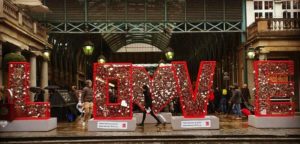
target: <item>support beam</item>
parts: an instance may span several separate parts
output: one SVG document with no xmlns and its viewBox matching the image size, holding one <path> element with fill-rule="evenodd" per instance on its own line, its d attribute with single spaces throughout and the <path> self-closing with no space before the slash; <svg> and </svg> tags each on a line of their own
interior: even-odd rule
<svg viewBox="0 0 300 144">
<path fill-rule="evenodd" d="M 214 32 L 212 33 L 219 32 L 237 32 L 245 34 L 246 29 L 245 25 L 242 30 L 242 26 L 246 22 L 236 21 L 210 21 L 186 22 L 188 21 L 172 23 L 174 22 L 170 22 L 130 22 L 126 21 L 120 22 L 94 22 L 91 21 L 87 22 L 69 22 L 65 24 L 64 22 L 50 22 L 46 23 L 49 33 L 107 33 L 122 33 L 126 34 L 131 33 L 159 33 L 163 32 L 166 28 L 170 28 L 172 33 L 203 33 Z M 128 26 L 130 26 L 129 32 L 123 28 Z M 87 25 L 89 28 L 87 31 L 83 25 Z"/>
<path fill-rule="evenodd" d="M 243 0 L 242 3 L 242 30 L 243 32 L 241 34 L 241 42 L 243 45 L 246 41 L 246 23 L 247 25 L 246 16 L 247 18 L 246 11 L 246 0 Z M 244 79 L 243 83 L 245 83 L 249 85 L 248 82 L 248 67 L 246 55 L 247 55 L 247 48 L 244 47 L 242 51 L 243 51 L 243 57 L 244 73 Z"/>
<path fill-rule="evenodd" d="M 65 25 L 64 23 L 65 27 L 65 31 L 66 31 L 67 17 L 67 11 L 66 0 L 64 0 L 64 21 Z"/>
<path fill-rule="evenodd" d="M 84 3 L 84 14 L 85 18 L 84 16 L 85 20 L 84 18 L 85 23 L 87 23 L 88 17 L 88 7 L 87 9 L 88 5 L 88 0 L 85 0 Z"/>
<path fill-rule="evenodd" d="M 168 15 L 167 10 L 168 10 L 167 7 L 167 0 L 164 0 L 164 28 L 166 28 L 167 18 L 167 13 Z"/>
</svg>

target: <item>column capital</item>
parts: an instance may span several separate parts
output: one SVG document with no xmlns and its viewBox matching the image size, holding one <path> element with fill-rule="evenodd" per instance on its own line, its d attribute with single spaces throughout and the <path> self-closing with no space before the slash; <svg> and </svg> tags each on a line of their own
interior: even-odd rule
<svg viewBox="0 0 300 144">
<path fill-rule="evenodd" d="M 30 50 L 30 52 L 31 56 L 30 54 L 31 57 L 42 56 L 42 52 L 33 50 Z"/>
</svg>

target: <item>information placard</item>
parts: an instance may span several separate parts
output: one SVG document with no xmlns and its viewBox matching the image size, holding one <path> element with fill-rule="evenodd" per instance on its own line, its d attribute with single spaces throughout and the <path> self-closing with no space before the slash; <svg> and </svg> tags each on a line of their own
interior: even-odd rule
<svg viewBox="0 0 300 144">
<path fill-rule="evenodd" d="M 100 129 L 127 129 L 128 125 L 128 123 L 126 122 L 115 122 L 103 121 L 99 121 L 101 122 L 97 122 L 97 128 Z"/>
<path fill-rule="evenodd" d="M 211 127 L 211 120 L 195 120 L 191 121 L 181 121 L 181 128 L 198 128 Z"/>
</svg>

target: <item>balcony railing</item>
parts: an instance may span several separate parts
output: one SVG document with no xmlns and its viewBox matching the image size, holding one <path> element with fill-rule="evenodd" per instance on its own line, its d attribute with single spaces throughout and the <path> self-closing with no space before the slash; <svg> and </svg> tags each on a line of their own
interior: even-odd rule
<svg viewBox="0 0 300 144">
<path fill-rule="evenodd" d="M 40 25 L 29 16 L 21 11 L 18 7 L 11 2 L 12 1 L 3 0 L 3 12 L 0 12 L 0 13 L 3 13 L 3 18 L 11 23 L 12 23 L 23 30 L 27 31 L 28 32 L 33 36 L 39 37 L 40 38 L 45 41 L 46 39 L 47 41 L 47 29 Z M 0 15 L 1 17 L 1 14 Z"/>
<path fill-rule="evenodd" d="M 286 30 L 299 30 L 300 28 L 300 19 L 268 19 L 268 29 L 271 30 L 275 31 Z"/>
<path fill-rule="evenodd" d="M 262 33 L 275 32 L 283 32 L 287 33 L 290 32 L 299 31 L 300 33 L 300 19 L 291 19 L 277 18 L 274 18 L 270 19 L 259 19 L 257 20 L 251 25 L 247 28 L 247 39 L 251 39 L 256 36 Z"/>
</svg>

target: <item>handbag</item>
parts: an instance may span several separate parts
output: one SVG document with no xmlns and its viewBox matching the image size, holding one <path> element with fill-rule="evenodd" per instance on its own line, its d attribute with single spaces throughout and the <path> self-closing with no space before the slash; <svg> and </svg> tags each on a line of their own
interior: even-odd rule
<svg viewBox="0 0 300 144">
<path fill-rule="evenodd" d="M 149 107 L 146 109 L 145 109 L 147 113 L 150 113 L 151 112 L 151 108 Z"/>
</svg>

